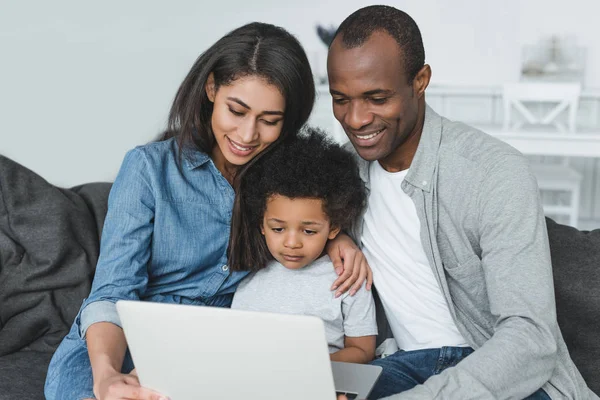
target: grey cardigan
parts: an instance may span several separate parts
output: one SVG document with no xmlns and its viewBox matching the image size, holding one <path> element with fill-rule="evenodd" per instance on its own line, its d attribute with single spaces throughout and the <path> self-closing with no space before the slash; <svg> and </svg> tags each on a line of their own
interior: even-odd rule
<svg viewBox="0 0 600 400">
<path fill-rule="evenodd" d="M 541 387 L 554 399 L 599 399 L 588 388 L 571 359 L 557 323 L 552 272 L 546 226 L 536 181 L 525 158 L 509 145 L 466 125 L 444 119 L 427 106 L 422 136 L 409 171 L 400 188 L 414 200 L 421 227 L 421 240 L 426 254 L 457 327 L 465 339 L 476 351 L 458 364 L 427 380 L 425 384 L 388 399 L 523 399 Z M 356 155 L 362 177 L 369 186 L 369 163 L 357 155 L 349 143 L 348 148 Z M 362 217 L 353 229 L 352 234 L 358 243 L 362 233 Z"/>
</svg>

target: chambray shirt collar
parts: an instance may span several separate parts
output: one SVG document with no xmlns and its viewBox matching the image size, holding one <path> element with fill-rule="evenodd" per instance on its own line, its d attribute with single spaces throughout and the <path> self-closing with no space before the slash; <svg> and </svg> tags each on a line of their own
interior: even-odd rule
<svg viewBox="0 0 600 400">
<path fill-rule="evenodd" d="M 196 149 L 188 148 L 185 148 L 183 153 L 184 163 L 189 170 L 192 170 L 201 166 L 205 164 L 211 160 L 209 155 Z"/>
<path fill-rule="evenodd" d="M 432 191 L 435 170 L 437 165 L 438 154 L 442 135 L 442 119 L 433 109 L 426 105 L 423 130 L 416 152 L 405 180 L 412 185 L 428 192 Z"/>
</svg>

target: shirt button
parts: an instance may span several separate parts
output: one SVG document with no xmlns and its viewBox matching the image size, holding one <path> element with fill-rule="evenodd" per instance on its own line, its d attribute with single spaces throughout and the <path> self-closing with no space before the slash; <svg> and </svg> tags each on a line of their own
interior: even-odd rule
<svg viewBox="0 0 600 400">
<path fill-rule="evenodd" d="M 423 186 L 426 186 L 427 185 L 427 181 L 424 180 L 422 183 Z"/>
<path fill-rule="evenodd" d="M 222 267 L 222 271 L 226 272 L 227 270 L 228 272 L 229 268 L 227 265 L 223 265 Z"/>
</svg>

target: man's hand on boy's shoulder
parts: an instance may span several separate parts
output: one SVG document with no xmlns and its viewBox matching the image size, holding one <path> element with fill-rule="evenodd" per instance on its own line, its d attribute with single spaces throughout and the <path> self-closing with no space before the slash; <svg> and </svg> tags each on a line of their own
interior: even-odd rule
<svg viewBox="0 0 600 400">
<path fill-rule="evenodd" d="M 370 290 L 372 285 L 373 279 L 372 271 L 363 253 L 350 237 L 344 233 L 340 233 L 336 238 L 329 241 L 327 245 L 326 250 L 332 262 L 336 272 L 339 276 L 333 284 L 331 290 L 336 290 L 336 297 L 340 296 L 349 290 L 352 297 L 361 287 L 366 280 L 366 289 Z"/>
</svg>

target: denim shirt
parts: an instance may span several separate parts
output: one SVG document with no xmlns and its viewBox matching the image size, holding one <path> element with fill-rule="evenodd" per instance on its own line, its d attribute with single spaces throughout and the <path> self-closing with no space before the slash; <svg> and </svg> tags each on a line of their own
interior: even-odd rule
<svg viewBox="0 0 600 400">
<path fill-rule="evenodd" d="M 100 254 L 90 295 L 84 302 L 76 320 L 82 339 L 90 325 L 99 322 L 109 322 L 121 326 L 114 302 L 121 299 L 190 304 L 199 304 L 229 307 L 238 282 L 248 273 L 229 271 L 227 264 L 227 251 L 234 196 L 233 188 L 221 174 L 208 155 L 196 150 L 185 151 L 180 161 L 176 141 L 172 139 L 137 147 L 127 153 L 109 196 L 108 208 L 101 241 Z"/>
</svg>

